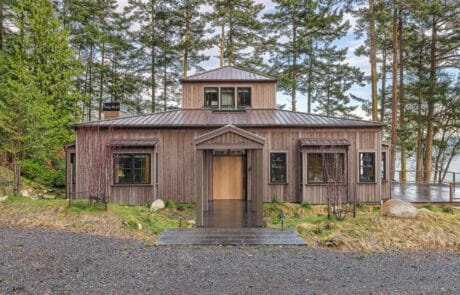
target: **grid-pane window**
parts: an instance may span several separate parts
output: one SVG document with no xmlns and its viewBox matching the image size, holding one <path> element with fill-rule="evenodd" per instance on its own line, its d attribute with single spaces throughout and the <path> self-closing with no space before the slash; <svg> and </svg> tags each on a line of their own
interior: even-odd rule
<svg viewBox="0 0 460 295">
<path fill-rule="evenodd" d="M 375 153 L 373 152 L 360 152 L 359 155 L 359 181 L 362 182 L 375 182 Z"/>
<path fill-rule="evenodd" d="M 270 182 L 273 183 L 287 183 L 287 153 L 283 152 L 272 152 L 274 153 L 270 153 Z"/>
<path fill-rule="evenodd" d="M 234 88 L 221 88 L 221 108 L 234 108 L 235 105 Z"/>
<path fill-rule="evenodd" d="M 251 88 L 238 88 L 237 91 L 238 95 L 238 99 L 237 102 L 238 106 L 246 107 L 247 106 L 251 106 Z"/>
<path fill-rule="evenodd" d="M 204 100 L 205 106 L 216 107 L 218 107 L 218 88 L 204 88 Z"/>
<path fill-rule="evenodd" d="M 342 153 L 307 153 L 307 167 L 308 183 L 312 184 L 319 183 L 340 183 L 345 181 L 345 155 Z"/>
<path fill-rule="evenodd" d="M 114 154 L 114 184 L 150 184 L 150 154 L 128 154 Z"/>
<path fill-rule="evenodd" d="M 386 157 L 387 153 L 386 152 L 382 152 L 381 165 L 381 177 L 383 181 L 387 180 L 387 170 L 386 165 L 387 161 Z"/>
</svg>

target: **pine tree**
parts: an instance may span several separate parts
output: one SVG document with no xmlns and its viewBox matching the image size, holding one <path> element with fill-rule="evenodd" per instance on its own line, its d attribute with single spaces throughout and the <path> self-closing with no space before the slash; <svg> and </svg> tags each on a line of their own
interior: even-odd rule
<svg viewBox="0 0 460 295">
<path fill-rule="evenodd" d="M 46 0 L 23 0 L 12 7 L 12 23 L 18 29 L 8 39 L 5 43 L 4 51 L 0 53 L 0 99 L 2 108 L 0 119 L 0 131 L 2 138 L 1 147 L 7 154 L 14 172 L 14 188 L 17 193 L 20 186 L 21 167 L 25 158 L 42 159 L 54 159 L 58 151 L 62 151 L 63 145 L 71 140 L 72 136 L 70 124 L 75 122 L 75 114 L 78 114 L 78 94 L 73 87 L 72 80 L 79 72 L 74 56 L 67 43 L 68 33 L 62 29 L 61 23 L 55 18 L 52 4 Z"/>
<path fill-rule="evenodd" d="M 220 44 L 220 64 L 222 67 L 225 63 L 229 65 L 235 65 L 248 68 L 252 68 L 260 65 L 261 61 L 260 57 L 256 53 L 258 47 L 262 45 L 263 41 L 262 32 L 263 27 L 258 18 L 259 14 L 264 7 L 262 4 L 256 4 L 254 0 L 218 0 L 214 1 L 210 1 L 214 11 L 209 16 L 212 25 L 219 29 L 213 41 Z"/>
</svg>

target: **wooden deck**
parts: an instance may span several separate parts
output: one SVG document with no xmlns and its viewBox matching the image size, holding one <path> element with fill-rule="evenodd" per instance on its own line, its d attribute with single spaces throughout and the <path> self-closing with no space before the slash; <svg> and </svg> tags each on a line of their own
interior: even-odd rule
<svg viewBox="0 0 460 295">
<path fill-rule="evenodd" d="M 405 183 L 401 183 L 397 182 L 392 184 L 392 198 L 399 199 L 410 202 L 418 202 L 422 203 L 426 202 L 441 203 L 446 203 L 450 201 L 449 194 L 449 184 L 427 184 Z M 458 185 L 454 194 L 454 202 L 460 203 L 460 188 Z"/>
</svg>

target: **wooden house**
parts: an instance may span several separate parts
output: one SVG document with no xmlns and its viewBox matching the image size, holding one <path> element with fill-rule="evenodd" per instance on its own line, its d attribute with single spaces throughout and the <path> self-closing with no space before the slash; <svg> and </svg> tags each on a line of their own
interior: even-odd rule
<svg viewBox="0 0 460 295">
<path fill-rule="evenodd" d="M 102 191 L 109 197 L 110 202 L 133 205 L 144 205 L 158 199 L 197 203 L 197 226 L 206 226 L 209 213 L 222 200 L 234 200 L 244 204 L 251 214 L 254 225 L 262 226 L 262 204 L 274 200 L 315 204 L 326 204 L 329 197 L 339 197 L 346 201 L 355 200 L 362 203 L 378 203 L 389 197 L 390 190 L 389 171 L 389 147 L 382 142 L 383 123 L 341 118 L 276 109 L 276 79 L 230 66 L 226 66 L 182 79 L 183 108 L 174 110 L 138 116 L 88 122 L 76 125 L 76 144 L 68 147 L 67 185 L 69 194 L 86 191 Z"/>
</svg>

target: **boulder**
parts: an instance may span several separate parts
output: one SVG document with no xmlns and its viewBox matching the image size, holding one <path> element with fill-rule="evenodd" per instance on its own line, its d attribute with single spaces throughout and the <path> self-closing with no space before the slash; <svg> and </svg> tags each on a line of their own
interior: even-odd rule
<svg viewBox="0 0 460 295">
<path fill-rule="evenodd" d="M 8 199 L 8 195 L 4 195 L 6 196 L 1 196 L 0 199 L 0 203 L 2 201 L 6 201 Z"/>
<path fill-rule="evenodd" d="M 195 220 L 187 220 L 186 222 L 187 226 L 188 226 L 192 227 L 196 225 L 196 224 Z"/>
<path fill-rule="evenodd" d="M 25 197 L 31 197 L 32 195 L 32 190 L 28 189 L 24 189 L 20 191 L 20 194 Z"/>
<path fill-rule="evenodd" d="M 412 218 L 416 216 L 417 214 L 417 208 L 412 205 L 411 203 L 396 199 L 392 199 L 385 201 L 381 208 L 381 214 L 385 216 L 390 216 L 401 217 Z"/>
<path fill-rule="evenodd" d="M 142 224 L 138 223 L 137 225 L 137 229 L 140 230 L 142 230 L 143 227 Z"/>
<path fill-rule="evenodd" d="M 159 199 L 156 200 L 151 204 L 150 209 L 151 212 L 154 212 L 159 210 L 165 208 L 165 204 L 163 200 Z"/>
</svg>

